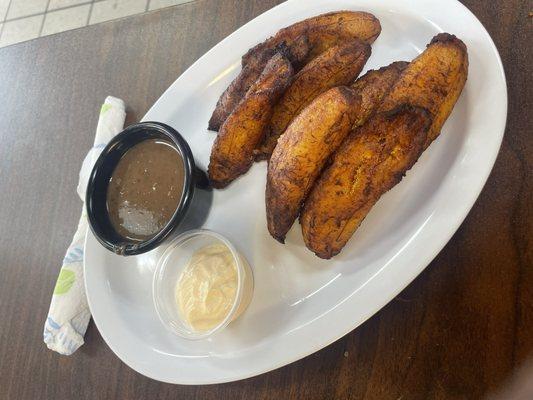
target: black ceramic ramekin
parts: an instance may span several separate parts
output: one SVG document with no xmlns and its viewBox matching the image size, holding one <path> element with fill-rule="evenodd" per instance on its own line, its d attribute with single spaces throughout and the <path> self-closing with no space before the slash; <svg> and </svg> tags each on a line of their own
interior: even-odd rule
<svg viewBox="0 0 533 400">
<path fill-rule="evenodd" d="M 134 255 L 144 253 L 153 249 L 175 234 L 190 229 L 199 228 L 204 222 L 210 208 L 212 195 L 206 174 L 196 167 L 191 149 L 183 137 L 174 129 L 167 125 L 156 122 L 142 122 L 128 127 L 113 138 L 104 149 L 95 164 L 89 178 L 86 196 L 86 205 L 89 223 L 92 231 L 100 243 L 106 248 L 120 255 Z M 122 156 L 133 146 L 146 139 L 162 139 L 172 142 L 181 155 L 184 163 L 185 181 L 181 200 L 171 219 L 161 231 L 144 241 L 137 241 L 125 238 L 116 232 L 111 223 L 107 208 L 107 188 L 113 172 Z"/>
</svg>

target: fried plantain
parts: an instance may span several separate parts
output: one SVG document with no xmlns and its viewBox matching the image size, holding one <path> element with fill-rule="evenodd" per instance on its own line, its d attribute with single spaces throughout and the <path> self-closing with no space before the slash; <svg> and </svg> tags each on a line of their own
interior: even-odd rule
<svg viewBox="0 0 533 400">
<path fill-rule="evenodd" d="M 371 53 L 370 45 L 357 39 L 333 47 L 323 53 L 308 64 L 295 76 L 293 82 L 276 105 L 273 112 L 271 121 L 262 143 L 255 152 L 257 160 L 269 158 L 279 138 L 296 115 L 320 94 L 333 87 L 349 84 L 358 76 Z"/>
<path fill-rule="evenodd" d="M 398 61 L 377 70 L 370 70 L 364 75 L 358 79 L 350 86 L 355 92 L 361 96 L 361 102 L 360 107 L 354 127 L 355 128 L 364 124 L 380 106 L 383 99 L 389 92 L 392 87 L 408 64 L 408 62 Z"/>
<path fill-rule="evenodd" d="M 269 232 L 277 240 L 283 243 L 286 234 L 299 214 L 301 205 L 305 197 L 329 156 L 334 152 L 353 126 L 360 98 L 355 96 L 351 89 L 341 86 L 329 90 L 318 97 L 295 118 L 279 141 L 273 152 L 268 167 L 266 190 L 266 212 Z"/>
<path fill-rule="evenodd" d="M 324 161 L 337 146 L 337 143 L 330 143 L 326 146 L 316 147 L 317 131 L 323 134 L 329 133 L 327 129 L 316 125 L 324 122 L 319 118 L 302 120 L 297 128 L 290 125 L 285 134 L 294 135 L 293 137 L 281 142 L 280 149 L 276 150 L 277 154 L 283 152 L 286 157 L 290 157 L 293 150 L 282 150 L 283 146 L 287 146 L 287 142 L 298 141 L 297 147 L 305 148 L 310 145 L 313 151 L 320 151 L 318 164 L 316 154 L 310 153 L 309 168 L 299 171 L 302 175 L 311 170 L 310 176 L 308 176 L 305 187 L 300 187 L 298 192 L 293 192 L 283 200 L 276 199 L 276 189 L 273 184 L 277 181 L 271 180 L 271 189 L 267 189 L 267 219 L 269 223 L 270 230 L 277 239 L 282 241 L 285 235 L 296 218 L 302 200 L 316 177 L 315 175 L 323 166 Z M 364 123 L 379 106 L 382 99 L 388 92 L 400 75 L 401 71 L 407 66 L 407 62 L 399 61 L 377 70 L 368 72 L 351 85 L 351 92 L 342 92 L 349 97 L 352 108 L 348 110 L 326 110 L 326 113 L 333 114 L 338 111 L 337 117 L 347 115 L 353 123 L 351 129 Z M 320 114 L 324 112 L 318 107 L 326 107 L 327 101 L 331 100 L 332 95 L 338 96 L 336 89 L 332 89 L 315 99 L 313 111 L 305 109 L 301 114 L 307 113 L 304 116 L 313 112 Z M 348 130 L 339 132 L 333 131 L 337 138 L 347 134 Z M 298 180 L 293 186 L 298 186 L 304 180 Z M 279 162 L 277 156 L 270 164 Z M 299 166 L 293 164 L 293 169 Z M 280 192 L 286 193 L 282 188 Z M 342 126 L 343 130 L 347 126 Z M 300 150 L 295 148 L 295 152 Z M 269 181 L 267 177 L 267 186 Z"/>
<path fill-rule="evenodd" d="M 388 112 L 376 114 L 366 124 L 352 132 L 341 145 L 332 162 L 323 172 L 308 196 L 300 216 L 303 236 L 307 247 L 321 258 L 328 259 L 340 252 L 372 207 L 384 193 L 397 184 L 416 161 L 423 151 L 432 120 L 429 112 L 425 109 L 408 105 L 402 105 Z"/>
<path fill-rule="evenodd" d="M 280 30 L 276 35 L 253 47 L 243 56 L 242 61 L 243 66 L 257 59 L 262 57 L 261 53 L 277 47 L 280 43 L 285 43 L 290 47 L 294 40 L 302 35 L 307 35 L 310 46 L 310 51 L 305 62 L 309 62 L 310 60 L 329 48 L 333 45 L 337 45 L 341 41 L 357 38 L 370 44 L 378 37 L 381 31 L 381 26 L 378 19 L 374 15 L 365 12 L 343 11 L 336 11 L 312 17 L 296 23 Z"/>
<path fill-rule="evenodd" d="M 268 50 L 261 53 L 260 56 L 244 66 L 239 74 L 222 94 L 219 99 L 209 121 L 208 126 L 208 130 L 218 131 L 220 127 L 242 99 L 253 84 L 259 77 L 264 69 L 267 62 L 277 53 L 281 53 L 290 61 L 293 66 L 299 66 L 302 62 L 309 52 L 309 43 L 306 35 L 302 35 L 294 40 L 289 48 L 284 42 L 274 48 Z"/>
<path fill-rule="evenodd" d="M 450 114 L 461 93 L 466 81 L 468 72 L 468 58 L 467 49 L 464 43 L 453 35 L 446 33 L 440 33 L 433 38 L 425 51 L 410 63 L 392 89 L 380 108 L 381 112 L 393 109 L 400 104 L 407 103 L 428 109 L 431 114 L 433 121 L 424 149 L 438 136 L 444 123 Z"/>
<path fill-rule="evenodd" d="M 260 75 L 267 61 L 277 52 L 282 52 L 291 62 L 296 72 L 318 55 L 333 46 L 355 38 L 371 43 L 379 36 L 381 29 L 379 21 L 371 14 L 363 12 L 341 11 L 321 15 L 304 20 L 282 29 L 274 36 L 251 48 L 242 58 L 242 71 L 224 92 L 218 101 L 208 125 L 208 129 L 218 131 L 221 125 L 243 97 L 250 87 Z"/>
<path fill-rule="evenodd" d="M 278 53 L 269 60 L 262 74 L 250 89 L 244 98 L 226 120 L 222 126 L 213 145 L 208 170 L 209 178 L 213 187 L 218 188 L 224 187 L 236 178 L 246 172 L 253 162 L 253 151 L 261 140 L 272 113 L 273 106 L 290 83 L 293 72 L 292 66 L 288 59 Z"/>
<path fill-rule="evenodd" d="M 342 144 L 331 165 L 324 171 L 306 200 L 300 218 L 304 240 L 308 248 L 322 258 L 329 258 L 339 253 L 381 195 L 400 181 L 402 176 L 416 161 L 424 149 L 438 136 L 443 125 L 450 114 L 466 82 L 468 69 L 467 49 L 463 42 L 449 34 L 439 34 L 431 41 L 426 50 L 405 68 L 379 108 L 379 113 L 366 124 L 352 132 Z"/>
</svg>

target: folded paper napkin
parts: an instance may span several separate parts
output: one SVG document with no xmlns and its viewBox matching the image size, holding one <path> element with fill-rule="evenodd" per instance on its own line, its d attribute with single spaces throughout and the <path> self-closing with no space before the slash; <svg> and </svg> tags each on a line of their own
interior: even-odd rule
<svg viewBox="0 0 533 400">
<path fill-rule="evenodd" d="M 83 274 L 84 245 L 88 224 L 85 206 L 83 206 L 78 226 L 71 243 L 66 253 L 54 290 L 48 315 L 44 327 L 44 341 L 50 349 L 65 355 L 70 355 L 80 347 L 84 342 L 83 338 L 91 315 L 89 309 L 86 297 Z M 77 190 L 79 196 L 84 202 L 87 183 L 93 166 L 101 152 L 110 139 L 123 129 L 126 114 L 124 102 L 120 99 L 108 96 L 101 108 L 93 147 L 84 159 L 80 172 Z"/>
</svg>

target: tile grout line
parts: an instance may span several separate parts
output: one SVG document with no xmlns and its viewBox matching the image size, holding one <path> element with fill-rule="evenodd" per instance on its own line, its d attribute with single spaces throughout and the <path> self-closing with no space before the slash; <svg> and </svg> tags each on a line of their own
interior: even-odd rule
<svg viewBox="0 0 533 400">
<path fill-rule="evenodd" d="M 60 7 L 51 10 L 47 10 L 46 13 L 51 13 L 68 9 L 73 8 L 79 7 L 85 5 L 99 3 L 107 0 L 91 0 L 85 2 L 68 6 Z M 23 19 L 40 15 L 44 13 L 44 12 L 29 14 L 9 19 L 7 19 L 7 15 L 9 11 L 9 7 L 13 0 L 11 0 L 6 11 L 6 15 L 3 20 L 0 20 L 0 24 L 1 23 L 16 21 Z M 198 0 L 188 0 L 173 6 L 180 6 L 195 2 Z M 148 9 L 152 0 L 148 0 Z M 146 9 L 145 12 L 150 10 Z M 160 7 L 163 8 L 168 8 L 166 7 Z"/>
<path fill-rule="evenodd" d="M 44 11 L 43 16 L 40 27 L 39 32 L 37 37 L 41 37 L 44 26 L 45 21 L 48 10 L 50 3 L 51 0 L 47 0 L 47 3 Z"/>
<path fill-rule="evenodd" d="M 4 15 L 0 21 L 0 23 L 2 23 L 6 21 L 8 13 L 9 13 L 9 10 L 11 6 L 11 4 L 13 0 L 9 0 L 8 5 L 7 7 Z"/>
<path fill-rule="evenodd" d="M 106 0 L 91 0 L 93 1 L 89 1 L 69 6 L 61 7 L 52 10 L 48 10 L 49 13 L 53 12 L 60 11 L 72 8 L 80 7 L 81 6 L 101 2 Z M 42 12 L 38 13 L 30 14 L 14 18 L 8 19 L 3 20 L 5 21 L 0 21 L 1 22 L 10 22 L 36 16 L 43 14 Z"/>
<path fill-rule="evenodd" d="M 12 5 L 14 0 L 9 0 L 5 15 L 1 21 L 0 19 L 0 39 L 2 37 L 6 23 L 10 22 L 17 21 L 37 16 L 43 16 L 37 37 L 42 37 L 42 33 L 44 29 L 44 25 L 46 18 L 47 14 L 78 7 L 89 5 L 89 11 L 86 23 L 84 26 L 89 26 L 94 4 L 102 2 L 107 0 L 92 0 L 81 3 L 68 6 L 60 7 L 50 10 L 49 7 L 52 0 L 47 0 L 46 6 L 44 12 L 30 14 L 22 16 L 9 19 L 7 17 Z M 151 0 L 147 0 L 144 12 L 148 12 L 151 4 Z M 197 0 L 189 0 L 181 3 L 177 6 L 190 3 L 194 3 Z"/>
<path fill-rule="evenodd" d="M 5 24 L 7 17 L 8 14 L 13 0 L 9 0 L 8 6 L 6 10 L 5 16 L 3 18 L 2 25 L 0 27 L 0 39 L 1 39 Z"/>
<path fill-rule="evenodd" d="M 88 26 L 89 24 L 93 9 L 94 3 L 96 1 L 92 0 L 91 0 L 88 14 L 86 22 L 84 26 Z"/>
</svg>

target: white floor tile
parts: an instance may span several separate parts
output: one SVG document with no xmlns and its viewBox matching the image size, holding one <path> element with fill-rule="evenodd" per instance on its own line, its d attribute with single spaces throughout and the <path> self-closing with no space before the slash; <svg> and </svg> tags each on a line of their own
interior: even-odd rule
<svg viewBox="0 0 533 400">
<path fill-rule="evenodd" d="M 17 18 L 33 14 L 44 13 L 46 8 L 47 0 L 11 0 L 11 4 L 9 8 L 8 14 L 6 19 L 10 19 Z"/>
<path fill-rule="evenodd" d="M 58 8 L 62 8 L 67 7 L 78 5 L 86 3 L 90 3 L 90 0 L 50 0 L 48 10 L 54 10 Z"/>
<path fill-rule="evenodd" d="M 5 22 L 3 28 L 0 38 L 0 46 L 4 46 L 28 40 L 38 37 L 39 31 L 45 14 L 41 14 L 36 16 Z"/>
<path fill-rule="evenodd" d="M 3 21 L 6 15 L 10 0 L 0 0 L 0 21 Z"/>
<path fill-rule="evenodd" d="M 170 6 L 186 3 L 190 2 L 195 0 L 150 0 L 149 6 L 149 10 L 153 10 Z"/>
<path fill-rule="evenodd" d="M 144 12 L 147 4 L 147 0 L 105 0 L 100 2 L 94 3 L 89 23 L 92 24 L 115 19 L 127 16 Z"/>
<path fill-rule="evenodd" d="M 90 5 L 86 4 L 61 10 L 50 12 L 46 14 L 42 31 L 40 36 L 43 36 L 69 30 L 85 26 L 86 25 L 89 13 Z"/>
</svg>

